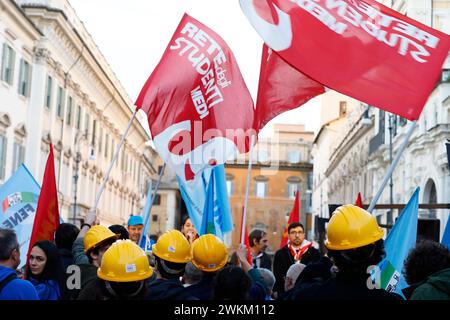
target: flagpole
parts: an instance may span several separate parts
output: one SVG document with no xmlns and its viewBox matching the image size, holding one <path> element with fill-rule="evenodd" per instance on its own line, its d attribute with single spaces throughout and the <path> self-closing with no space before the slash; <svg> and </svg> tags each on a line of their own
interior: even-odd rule
<svg viewBox="0 0 450 320">
<path fill-rule="evenodd" d="M 248 172 L 247 177 L 247 181 L 245 198 L 244 207 L 244 213 L 242 221 L 241 232 L 241 239 L 240 243 L 243 244 L 245 243 L 245 231 L 247 216 L 248 198 L 249 194 L 250 182 L 253 154 L 253 146 L 255 142 L 255 135 L 252 135 L 251 138 L 249 156 Z"/>
<path fill-rule="evenodd" d="M 368 209 L 367 210 L 368 212 L 372 213 L 373 210 L 383 191 L 388 181 L 392 175 L 394 170 L 397 165 L 404 150 L 405 150 L 408 143 L 413 132 L 417 125 L 417 120 L 413 121 L 411 126 L 408 131 L 406 136 L 394 160 L 391 164 L 385 177 L 377 193 L 370 204 Z"/>
<path fill-rule="evenodd" d="M 107 171 L 103 180 L 100 188 L 96 195 L 95 203 L 91 209 L 91 210 L 95 212 L 97 208 L 99 201 L 108 180 L 114 164 L 118 157 L 120 149 L 124 143 L 125 139 L 132 124 L 137 114 L 138 109 L 136 109 L 133 114 L 124 133 L 123 134 L 120 142 L 116 149 L 114 156 Z"/>
<path fill-rule="evenodd" d="M 164 163 L 164 164 L 159 175 L 159 177 L 156 186 L 155 185 L 155 190 L 152 196 L 149 211 L 144 222 L 144 226 L 143 230 L 145 231 L 146 228 L 148 224 L 150 218 L 151 212 L 159 187 L 160 183 L 166 167 L 166 163 Z M 143 232 L 140 237 L 138 244 L 140 244 L 144 236 L 144 232 Z"/>
</svg>

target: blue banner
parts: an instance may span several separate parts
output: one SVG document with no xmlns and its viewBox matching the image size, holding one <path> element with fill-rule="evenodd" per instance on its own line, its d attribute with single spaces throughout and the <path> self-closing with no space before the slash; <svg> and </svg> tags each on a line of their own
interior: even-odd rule
<svg viewBox="0 0 450 320">
<path fill-rule="evenodd" d="M 40 186 L 23 163 L 12 176 L 0 188 L 0 200 L 2 204 L 2 211 L 0 215 L 0 227 L 5 228 L 14 229 L 17 235 L 20 246 L 21 261 L 19 268 L 25 265 L 27 253 L 35 217 L 38 200 L 40 192 Z"/>
<path fill-rule="evenodd" d="M 223 240 L 224 234 L 233 230 L 233 222 L 230 209 L 226 183 L 224 166 L 220 165 L 210 169 L 205 170 L 202 175 L 202 179 L 198 179 L 185 183 L 177 177 L 182 197 L 186 205 L 189 215 L 195 228 L 200 232 L 202 229 L 203 212 L 210 212 L 211 207 L 214 214 L 214 226 L 216 235 Z M 209 206 L 207 203 L 208 195 L 208 185 L 211 189 L 209 194 L 213 194 L 213 201 Z M 212 175 L 214 176 L 213 183 L 209 185 Z"/>
<path fill-rule="evenodd" d="M 419 194 L 420 188 L 417 188 L 407 204 L 400 214 L 392 229 L 389 233 L 385 241 L 386 258 L 380 263 L 381 277 L 381 287 L 389 292 L 394 292 L 403 296 L 401 290 L 408 286 L 402 273 L 404 262 L 408 255 L 409 251 L 415 247 L 417 236 L 418 216 Z"/>
<path fill-rule="evenodd" d="M 447 223 L 444 232 L 441 242 L 444 245 L 450 250 L 450 216 L 447 221 Z"/>
</svg>

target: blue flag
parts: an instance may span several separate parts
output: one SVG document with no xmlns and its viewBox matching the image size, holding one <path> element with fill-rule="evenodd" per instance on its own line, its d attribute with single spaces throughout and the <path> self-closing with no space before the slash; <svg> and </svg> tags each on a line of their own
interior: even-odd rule
<svg viewBox="0 0 450 320">
<path fill-rule="evenodd" d="M 149 187 L 147 195 L 146 203 L 143 209 L 143 211 L 141 215 L 143 220 L 143 229 L 142 236 L 140 242 L 140 246 L 143 250 L 147 252 L 152 250 L 152 245 L 154 242 L 149 238 L 148 234 L 150 226 L 150 212 L 152 201 L 152 180 L 150 180 Z"/>
<path fill-rule="evenodd" d="M 205 205 L 203 212 L 202 219 L 201 227 L 199 231 L 199 235 L 210 234 L 216 234 L 216 230 L 214 220 L 215 213 L 218 211 L 218 207 L 217 200 L 214 196 L 215 183 L 214 182 L 214 174 L 211 174 L 207 189 Z"/>
<path fill-rule="evenodd" d="M 449 248 L 450 251 L 450 216 L 447 221 L 446 227 L 444 231 L 443 237 L 442 238 L 441 243 Z"/>
<path fill-rule="evenodd" d="M 0 228 L 14 229 L 17 235 L 20 246 L 20 255 L 21 261 L 19 268 L 25 265 L 27 258 L 27 253 L 34 222 L 38 200 L 40 192 L 40 186 L 23 163 L 10 178 L 0 188 L 0 200 L 2 205 L 0 217 Z"/>
<path fill-rule="evenodd" d="M 417 188 L 408 203 L 402 211 L 385 241 L 386 258 L 380 263 L 381 279 L 381 288 L 382 288 L 389 292 L 394 292 L 403 296 L 401 290 L 408 286 L 402 273 L 404 262 L 407 257 L 410 250 L 416 246 L 418 218 L 419 192 L 421 188 Z"/>
<path fill-rule="evenodd" d="M 186 183 L 177 177 L 182 197 L 186 205 L 190 217 L 194 226 L 201 235 L 203 214 L 205 212 L 210 213 L 209 208 L 213 207 L 214 226 L 216 235 L 223 240 L 224 234 L 233 229 L 233 222 L 230 209 L 226 184 L 224 165 L 220 165 L 210 169 L 206 169 L 203 173 L 203 178 L 190 181 Z M 207 205 L 207 198 L 214 199 L 214 204 Z M 207 197 L 208 190 L 213 193 L 214 197 Z M 209 184 L 212 176 L 213 183 Z M 208 207 L 208 211 L 204 210 Z"/>
</svg>

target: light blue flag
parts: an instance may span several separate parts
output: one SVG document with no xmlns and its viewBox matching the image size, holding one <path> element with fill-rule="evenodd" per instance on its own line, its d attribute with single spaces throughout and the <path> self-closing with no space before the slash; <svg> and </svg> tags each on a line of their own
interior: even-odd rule
<svg viewBox="0 0 450 320">
<path fill-rule="evenodd" d="M 20 246 L 20 255 L 21 261 L 19 268 L 25 265 L 27 257 L 27 253 L 33 226 L 38 201 L 40 192 L 40 186 L 23 163 L 10 178 L 0 188 L 0 199 L 2 207 L 0 217 L 0 228 L 14 229 L 17 235 Z"/>
<path fill-rule="evenodd" d="M 214 174 L 212 174 L 208 183 L 205 205 L 203 212 L 201 227 L 199 231 L 200 235 L 208 234 L 212 234 L 216 235 L 216 229 L 214 221 L 214 217 L 218 210 L 218 206 L 217 199 L 214 195 L 215 187 L 214 178 Z"/>
<path fill-rule="evenodd" d="M 397 293 L 404 297 L 401 290 L 408 286 L 402 273 L 404 262 L 407 257 L 410 250 L 416 246 L 418 218 L 419 192 L 421 188 L 417 188 L 409 201 L 399 216 L 392 229 L 389 233 L 385 241 L 385 245 L 386 257 L 379 265 L 381 273 L 381 287 L 387 291 Z"/>
<path fill-rule="evenodd" d="M 214 198 L 215 206 L 214 214 L 215 234 L 223 240 L 224 234 L 233 230 L 233 222 L 230 209 L 226 183 L 224 166 L 222 164 L 211 169 L 206 169 L 202 175 L 202 179 L 197 179 L 186 183 L 177 177 L 179 183 L 181 194 L 186 205 L 189 216 L 197 230 L 201 230 L 202 224 L 203 213 L 205 209 L 207 196 L 207 187 L 212 175 L 214 175 L 213 183 L 212 186 L 214 190 Z"/>
<path fill-rule="evenodd" d="M 450 216 L 447 221 L 446 227 L 444 231 L 443 237 L 442 238 L 441 243 L 449 248 L 450 251 Z"/>
</svg>

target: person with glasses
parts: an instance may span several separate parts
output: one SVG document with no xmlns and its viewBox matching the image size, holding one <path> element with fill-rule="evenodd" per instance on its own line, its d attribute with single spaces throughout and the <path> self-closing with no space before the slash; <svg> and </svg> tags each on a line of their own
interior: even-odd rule
<svg viewBox="0 0 450 320">
<path fill-rule="evenodd" d="M 35 287 L 28 281 L 19 279 L 16 272 L 17 267 L 20 265 L 20 249 L 17 236 L 13 230 L 9 229 L 0 229 L 0 300 L 39 300 Z"/>
<path fill-rule="evenodd" d="M 318 261 L 321 256 L 319 251 L 313 247 L 312 242 L 305 239 L 304 226 L 298 222 L 293 222 L 288 227 L 288 234 L 289 240 L 287 244 L 276 252 L 274 257 L 273 270 L 276 280 L 274 288 L 274 292 L 276 292 L 279 298 L 284 292 L 284 286 L 286 274 L 291 265 L 295 263 L 301 263 L 305 265 Z"/>
</svg>

